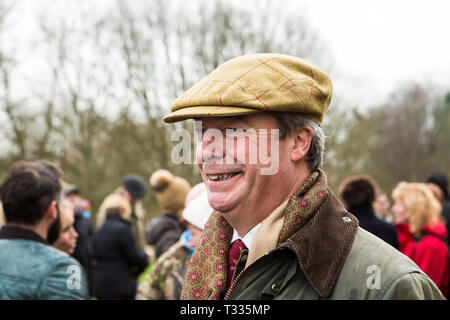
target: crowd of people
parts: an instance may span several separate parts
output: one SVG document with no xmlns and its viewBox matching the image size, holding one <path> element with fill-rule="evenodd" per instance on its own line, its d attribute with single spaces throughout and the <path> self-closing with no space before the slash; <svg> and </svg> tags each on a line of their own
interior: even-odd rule
<svg viewBox="0 0 450 320">
<path fill-rule="evenodd" d="M 38 242 L 49 244 L 54 248 L 71 256 L 81 265 L 86 276 L 84 296 L 64 295 L 71 291 L 52 292 L 56 296 L 44 295 L 25 286 L 20 286 L 22 292 L 7 286 L 8 281 L 0 276 L 0 284 L 3 289 L 3 298 L 87 298 L 104 299 L 175 300 L 180 299 L 184 279 L 189 262 L 206 223 L 213 210 L 209 204 L 205 183 L 200 183 L 191 188 L 189 182 L 182 178 L 174 176 L 167 170 L 158 170 L 150 176 L 149 185 L 156 194 L 162 215 L 149 220 L 144 233 L 140 232 L 143 228 L 136 225 L 144 223 L 135 213 L 136 205 L 148 193 L 145 181 L 137 176 L 129 176 L 125 178 L 122 186 L 106 197 L 99 211 L 101 222 L 96 230 L 91 219 L 91 208 L 88 200 L 83 198 L 79 188 L 63 183 L 61 199 L 54 195 L 56 204 L 59 208 L 58 237 L 51 241 L 42 236 Z M 373 178 L 367 175 L 357 175 L 343 181 L 338 190 L 339 197 L 348 211 L 358 219 L 360 227 L 380 238 L 413 260 L 437 285 L 446 298 L 449 293 L 450 273 L 448 244 L 450 208 L 447 177 L 442 174 L 433 174 L 425 182 L 400 182 L 392 192 L 392 206 L 387 195 L 381 191 Z M 14 212 L 25 213 L 29 205 L 42 203 L 44 198 L 32 198 L 44 182 L 47 167 L 57 168 L 46 162 L 24 163 L 15 164 L 2 185 L 7 211 L 6 215 L 1 208 L 1 239 L 33 239 L 28 236 L 13 235 L 25 231 L 13 228 L 33 222 L 24 216 L 15 216 Z M 19 203 L 11 203 L 9 198 L 14 188 L 8 190 L 13 183 L 30 183 L 25 190 L 28 203 L 24 203 L 25 199 L 14 199 Z M 13 256 L 18 257 L 13 242 L 2 243 L 1 266 L 6 266 Z M 75 263 L 65 255 L 52 251 L 49 256 Z M 30 248 L 22 248 L 23 260 L 33 255 Z M 45 216 L 50 209 L 41 209 L 40 216 Z M 41 260 L 36 260 L 36 268 Z"/>
<path fill-rule="evenodd" d="M 423 182 L 399 182 L 392 192 L 393 204 L 390 209 L 394 217 L 389 212 L 389 200 L 385 193 L 380 192 L 376 182 L 369 175 L 360 175 L 352 177 L 342 183 L 338 192 L 348 211 L 357 217 L 360 226 L 388 243 L 413 260 L 437 285 L 446 298 L 449 294 L 450 276 L 449 236 L 450 200 L 448 196 L 448 178 L 443 174 L 432 174 Z"/>
<path fill-rule="evenodd" d="M 193 118 L 202 120 L 203 130 L 214 129 L 221 133 L 236 129 L 279 130 L 278 172 L 261 174 L 267 163 L 247 163 L 248 150 L 258 150 L 261 140 L 248 135 L 241 136 L 248 142 L 218 151 L 207 146 L 213 141 L 201 136 L 199 153 L 203 161 L 199 165 L 203 182 L 192 187 L 190 182 L 163 169 L 155 171 L 146 182 L 141 176 L 129 175 L 104 200 L 93 220 L 90 203 L 79 188 L 64 181 L 63 173 L 49 161 L 20 162 L 14 163 L 0 183 L 1 217 L 0 242 L 0 299 L 96 299 L 100 300 L 213 299 L 443 299 L 449 295 L 450 272 L 448 242 L 450 215 L 450 201 L 447 176 L 433 173 L 424 182 L 399 182 L 390 195 L 382 192 L 373 178 L 367 175 L 350 177 L 341 183 L 337 197 L 328 186 L 326 174 L 320 168 L 323 156 L 325 136 L 320 125 L 331 98 L 331 81 L 325 73 L 296 57 L 273 54 L 260 54 L 240 57 L 228 61 L 191 88 L 174 102 L 171 113 L 163 119 L 168 123 Z M 147 222 L 143 200 L 151 189 L 156 195 L 161 214 Z M 262 95 L 249 99 L 249 88 Z M 237 160 L 232 164 L 215 161 L 221 158 Z M 367 278 L 371 270 L 379 271 L 378 277 Z"/>
<path fill-rule="evenodd" d="M 104 199 L 97 214 L 97 229 L 91 217 L 90 201 L 84 198 L 79 188 L 62 180 L 60 170 L 49 162 L 17 162 L 11 169 L 2 185 L 7 214 L 0 208 L 1 239 L 16 240 L 29 240 L 38 237 L 39 242 L 48 246 L 47 252 L 55 254 L 51 247 L 65 253 L 76 260 L 67 257 L 67 263 L 71 263 L 80 269 L 78 280 L 80 284 L 79 295 L 66 295 L 68 290 L 61 290 L 52 296 L 47 296 L 35 291 L 21 292 L 7 286 L 7 281 L 0 276 L 0 285 L 3 290 L 1 298 L 22 299 L 31 298 L 42 299 L 46 298 L 69 299 L 79 298 L 105 300 L 159 299 L 179 299 L 187 265 L 206 222 L 213 210 L 208 203 L 205 184 L 201 183 L 192 188 L 187 180 L 173 175 L 168 170 L 159 170 L 153 173 L 149 180 L 149 185 L 155 192 L 162 214 L 145 224 L 142 200 L 147 194 L 148 190 L 145 180 L 135 174 L 125 177 L 122 185 Z M 31 221 L 15 216 L 14 212 L 23 212 L 23 208 L 42 203 L 45 196 L 47 203 L 53 198 L 55 210 L 59 215 L 47 229 L 39 233 Z M 46 175 L 49 168 L 56 173 L 51 177 L 56 190 L 59 182 L 60 196 L 56 194 L 41 196 L 39 189 L 48 182 Z M 9 199 L 10 193 L 20 187 L 24 188 L 24 197 Z M 2 259 L 2 265 L 15 264 L 5 250 Z M 47 239 L 51 229 L 56 235 L 53 240 Z M 24 237 L 20 235 L 25 229 L 32 237 Z M 46 215 L 48 210 L 41 209 L 37 216 Z M 11 280 L 15 277 L 19 278 L 21 274 L 11 274 Z M 60 230 L 56 232 L 51 226 L 55 226 Z M 36 268 L 41 260 L 36 259 Z M 23 260 L 27 257 L 25 249 Z M 11 254 L 17 254 L 12 251 L 7 251 Z M 7 241 L 4 246 L 12 243 Z"/>
</svg>

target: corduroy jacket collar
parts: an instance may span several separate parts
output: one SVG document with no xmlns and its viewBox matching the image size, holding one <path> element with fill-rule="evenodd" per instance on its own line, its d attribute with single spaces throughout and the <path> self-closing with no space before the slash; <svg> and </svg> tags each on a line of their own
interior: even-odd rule
<svg viewBox="0 0 450 320">
<path fill-rule="evenodd" d="M 354 216 L 347 212 L 341 203 L 329 188 L 329 192 L 324 202 L 308 223 L 305 225 L 283 244 L 296 252 L 299 265 L 309 282 L 322 298 L 330 296 L 350 250 L 352 246 L 358 227 L 358 221 Z"/>
</svg>

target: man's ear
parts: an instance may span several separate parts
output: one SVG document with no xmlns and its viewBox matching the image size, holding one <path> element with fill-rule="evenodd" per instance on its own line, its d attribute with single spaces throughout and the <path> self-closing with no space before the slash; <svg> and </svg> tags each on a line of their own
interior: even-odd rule
<svg viewBox="0 0 450 320">
<path fill-rule="evenodd" d="M 291 160 L 294 162 L 297 162 L 304 158 L 307 154 L 310 148 L 311 143 L 313 136 L 313 130 L 309 127 L 305 127 L 295 133 L 294 138 L 294 143 L 291 156 Z"/>
<path fill-rule="evenodd" d="M 55 199 L 54 202 L 53 200 L 47 210 L 46 215 L 47 215 L 53 220 L 55 220 L 56 219 L 58 214 L 57 205 L 59 205 L 57 201 Z"/>
</svg>

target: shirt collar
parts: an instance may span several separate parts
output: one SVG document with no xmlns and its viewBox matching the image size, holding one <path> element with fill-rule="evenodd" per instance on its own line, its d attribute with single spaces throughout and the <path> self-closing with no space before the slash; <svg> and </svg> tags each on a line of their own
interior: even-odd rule
<svg viewBox="0 0 450 320">
<path fill-rule="evenodd" d="M 251 243 L 256 232 L 261 225 L 263 223 L 260 223 L 255 226 L 249 231 L 247 233 L 244 237 L 240 237 L 237 231 L 235 230 L 233 230 L 233 236 L 231 242 L 232 243 L 237 240 L 241 240 L 245 245 L 248 248 L 250 248 Z"/>
</svg>

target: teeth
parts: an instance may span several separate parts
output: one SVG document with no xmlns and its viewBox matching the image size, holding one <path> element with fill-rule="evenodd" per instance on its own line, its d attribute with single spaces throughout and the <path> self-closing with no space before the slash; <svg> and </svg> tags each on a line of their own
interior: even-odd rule
<svg viewBox="0 0 450 320">
<path fill-rule="evenodd" d="M 228 173 L 230 174 L 213 175 L 209 175 L 209 179 L 215 181 L 221 181 L 232 177 L 236 175 L 238 173 Z"/>
</svg>

